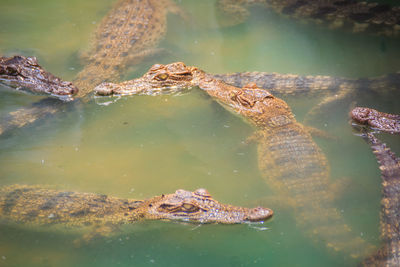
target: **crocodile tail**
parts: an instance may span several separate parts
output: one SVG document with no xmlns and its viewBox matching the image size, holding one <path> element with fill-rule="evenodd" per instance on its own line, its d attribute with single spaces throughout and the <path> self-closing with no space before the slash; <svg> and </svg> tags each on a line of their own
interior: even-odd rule
<svg viewBox="0 0 400 267">
<path fill-rule="evenodd" d="M 400 161 L 391 150 L 371 133 L 367 133 L 362 136 L 369 144 L 378 161 L 381 172 L 382 180 L 381 219 L 381 238 L 384 244 L 380 250 L 363 262 L 363 266 L 400 266 L 400 228 L 398 214 L 400 203 Z"/>
<path fill-rule="evenodd" d="M 337 91 L 341 88 L 347 87 L 350 91 L 356 85 L 353 84 L 354 80 L 350 79 L 327 76 L 306 76 L 291 74 L 284 74 L 261 72 L 237 72 L 239 73 L 221 74 L 212 75 L 217 79 L 220 79 L 227 83 L 238 87 L 242 87 L 252 82 L 256 83 L 258 87 L 268 90 L 273 94 L 282 95 L 289 95 L 306 94 L 310 93 L 314 94 Z"/>
<path fill-rule="evenodd" d="M 299 208 L 295 208 L 295 212 L 296 220 L 298 224 L 308 236 L 317 243 L 323 244 L 330 250 L 334 252 L 343 252 L 353 258 L 363 258 L 367 255 L 376 250 L 376 247 L 364 240 L 360 234 L 355 233 L 345 221 L 341 213 L 337 208 L 332 206 L 332 200 L 329 200 L 323 203 L 314 204 L 310 210 L 310 206 L 306 206 Z M 321 202 L 321 199 L 316 200 Z"/>
<path fill-rule="evenodd" d="M 394 242 L 390 242 L 384 245 L 375 253 L 363 261 L 360 265 L 361 266 L 366 266 L 371 267 L 369 266 L 384 267 L 396 267 L 400 266 L 400 241 L 396 241 Z"/>
<path fill-rule="evenodd" d="M 319 75 L 315 76 L 308 75 L 306 76 L 291 74 L 284 74 L 261 72 L 237 72 L 239 73 L 217 74 L 213 75 L 216 79 L 220 79 L 227 83 L 238 87 L 242 87 L 252 82 L 256 83 L 258 87 L 265 89 L 274 94 L 283 95 L 311 94 L 326 93 L 333 93 L 340 92 L 346 95 L 357 90 L 364 91 L 369 90 L 381 94 L 385 93 L 390 94 L 399 90 L 400 88 L 400 72 L 384 75 L 378 77 L 354 79 Z"/>
<path fill-rule="evenodd" d="M 68 103 L 61 101 L 57 99 L 49 98 L 44 99 L 35 103 L 29 107 L 24 107 L 12 112 L 11 112 L 1 119 L 0 126 L 0 136 L 12 130 L 24 127 L 32 124 L 38 120 L 44 118 L 57 112 L 68 104 Z"/>
<path fill-rule="evenodd" d="M 246 1 L 242 0 L 239 1 L 235 0 L 220 0 L 216 2 L 218 18 L 218 22 L 220 26 L 225 27 L 232 26 L 243 23 L 247 19 L 250 14 L 248 10 Z"/>
<path fill-rule="evenodd" d="M 308 1 L 286 0 L 272 0 L 267 2 L 268 7 L 283 15 L 302 20 L 307 20 L 314 21 L 318 23 L 323 22 L 331 29 L 341 28 L 344 29 L 350 29 L 354 32 L 368 32 L 372 34 L 388 36 L 398 36 L 400 31 L 400 8 L 391 6 L 386 4 L 370 3 L 350 0 L 340 1 Z"/>
<path fill-rule="evenodd" d="M 326 158 L 317 145 L 313 142 L 311 137 L 300 124 L 294 123 L 286 126 L 269 130 L 259 141 L 258 149 L 259 167 L 264 178 L 273 189 L 286 198 L 290 206 L 294 208 L 296 220 L 300 228 L 316 242 L 325 244 L 331 250 L 346 253 L 355 258 L 363 257 L 376 248 L 361 238 L 359 234 L 354 233 L 346 223 L 340 211 L 335 208 L 329 180 L 329 166 Z"/>
<path fill-rule="evenodd" d="M 392 95 L 392 94 L 397 92 L 398 94 L 400 87 L 400 71 L 393 73 L 371 78 L 361 78 L 355 81 L 355 83 L 359 86 L 356 86 L 362 90 L 366 89 L 368 90 L 382 95 L 383 94 Z"/>
</svg>

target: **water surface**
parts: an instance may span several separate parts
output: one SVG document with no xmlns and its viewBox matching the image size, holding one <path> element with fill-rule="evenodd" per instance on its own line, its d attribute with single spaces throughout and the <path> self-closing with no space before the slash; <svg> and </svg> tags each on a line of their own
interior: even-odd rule
<svg viewBox="0 0 400 267">
<path fill-rule="evenodd" d="M 176 223 L 148 222 L 127 226 L 121 234 L 109 238 L 99 239 L 79 248 L 72 244 L 77 235 L 61 231 L 51 232 L 0 224 L 0 266 L 145 266 L 152 265 L 175 266 L 187 265 L 196 266 L 216 265 L 225 266 L 354 266 L 357 262 L 343 253 L 332 254 L 319 243 L 303 234 L 296 224 L 291 210 L 286 208 L 263 180 L 258 170 L 255 145 L 246 145 L 242 142 L 255 131 L 246 122 L 224 109 L 201 92 L 194 90 L 181 96 L 139 97 L 127 97 L 107 106 L 99 105 L 94 101 L 53 116 L 30 127 L 18 130 L 0 138 L 0 184 L 49 184 L 63 190 L 74 190 L 141 199 L 183 188 L 191 191 L 202 186 L 221 202 L 251 207 L 260 202 L 276 211 L 273 220 L 255 227 L 247 225 L 205 225 L 201 226 Z M 191 20 L 188 24 L 172 14 L 169 18 L 167 35 L 160 45 L 172 53 L 150 58 L 128 73 L 125 78 L 138 77 L 153 64 L 181 61 L 213 73 L 252 71 L 355 77 L 376 76 L 397 71 L 400 67 L 400 40 L 339 31 L 330 31 L 316 25 L 300 23 L 277 15 L 265 9 L 254 8 L 248 21 L 241 25 L 225 28 L 219 26 L 213 1 L 179 1 L 180 5 L 190 14 Z M 9 55 L 16 53 L 37 57 L 44 67 L 60 77 L 71 80 L 84 65 L 79 56 L 89 46 L 91 33 L 112 5 L 113 0 L 89 1 L 14 1 L 2 1 L 0 12 L 0 51 Z M 347 114 L 354 100 L 357 105 L 371 106 L 386 112 L 400 112 L 397 98 L 392 95 L 365 95 L 359 98 L 345 101 L 325 110 L 311 124 L 336 136 L 336 140 L 315 139 L 327 156 L 331 167 L 332 182 L 343 179 L 347 181 L 346 189 L 339 190 L 335 203 L 355 232 L 374 244 L 379 245 L 379 222 L 380 176 L 374 156 L 361 138 L 354 136 L 348 123 Z M 42 97 L 8 91 L 1 87 L 0 115 L 33 103 Z M 285 97 L 300 122 L 311 107 L 319 102 L 322 98 L 304 96 L 300 97 Z M 400 142 L 397 138 L 386 135 L 379 135 L 395 152 L 400 153 Z"/>
</svg>

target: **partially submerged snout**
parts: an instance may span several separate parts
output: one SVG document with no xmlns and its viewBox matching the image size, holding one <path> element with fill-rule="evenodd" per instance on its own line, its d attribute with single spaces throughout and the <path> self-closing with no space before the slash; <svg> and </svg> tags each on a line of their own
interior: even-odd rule
<svg viewBox="0 0 400 267">
<path fill-rule="evenodd" d="M 153 65 L 142 77 L 116 84 L 114 83 L 103 83 L 99 85 L 94 89 L 97 95 L 103 96 L 118 95 L 155 95 L 179 93 L 193 86 L 193 72 L 197 69 L 187 66 L 181 62 L 176 62 L 165 65 L 159 64 Z"/>
<path fill-rule="evenodd" d="M 268 219 L 273 216 L 273 211 L 270 209 L 262 207 L 257 207 L 249 210 L 247 220 L 251 222 L 255 222 L 264 221 Z"/>
<path fill-rule="evenodd" d="M 13 56 L 15 57 L 0 57 L 0 83 L 4 84 L 11 87 L 19 90 L 21 89 L 35 93 L 52 95 L 64 100 L 71 100 L 71 97 L 78 92 L 78 88 L 74 86 L 71 82 L 61 80 L 61 79 L 44 70 L 38 63 L 36 57 Z"/>
<path fill-rule="evenodd" d="M 220 203 L 211 197 L 211 196 L 206 189 L 198 189 L 193 192 L 182 190 L 177 190 L 174 194 L 164 195 L 160 197 L 149 200 L 148 208 L 145 213 L 145 217 L 148 219 L 163 219 L 176 220 L 199 223 L 210 223 L 233 224 L 265 221 L 274 215 L 272 210 L 264 207 L 248 208 L 224 204 Z"/>
</svg>

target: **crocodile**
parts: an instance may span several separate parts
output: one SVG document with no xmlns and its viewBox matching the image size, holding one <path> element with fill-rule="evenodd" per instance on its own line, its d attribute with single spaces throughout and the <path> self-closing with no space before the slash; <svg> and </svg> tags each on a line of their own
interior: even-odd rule
<svg viewBox="0 0 400 267">
<path fill-rule="evenodd" d="M 381 112 L 371 109 L 357 107 L 350 112 L 350 116 L 357 127 L 361 125 L 361 135 L 370 146 L 377 159 L 381 173 L 382 183 L 382 189 L 381 212 L 380 221 L 381 239 L 383 243 L 382 247 L 362 262 L 362 266 L 400 266 L 400 227 L 399 229 L 400 215 L 400 159 L 383 143 L 372 133 L 365 129 L 365 127 L 372 127 L 380 131 L 399 134 L 400 132 L 392 131 L 393 122 L 393 118 L 398 120 L 400 116 Z"/>
<path fill-rule="evenodd" d="M 159 42 L 165 35 L 167 23 L 167 14 L 171 12 L 186 18 L 184 12 L 171 0 L 119 0 L 103 19 L 97 29 L 94 35 L 91 47 L 88 52 L 83 54 L 87 63 L 77 75 L 73 83 L 79 90 L 74 97 L 84 102 L 90 101 L 88 94 L 91 93 L 94 87 L 104 81 L 116 81 L 123 75 L 128 66 L 135 66 L 142 62 L 145 57 L 160 51 L 156 47 Z M 41 109 L 36 102 L 32 107 L 22 108 L 9 115 L 0 126 L 0 134 L 13 128 L 18 128 L 30 124 L 47 115 L 54 114 L 66 107 L 65 103 L 49 101 Z M 19 122 L 14 125 L 13 122 Z"/>
<path fill-rule="evenodd" d="M 313 76 L 309 75 L 284 74 L 261 72 L 236 72 L 238 73 L 216 74 L 212 75 L 216 78 L 220 79 L 227 83 L 238 87 L 242 87 L 251 82 L 256 83 L 260 87 L 268 90 L 272 93 L 281 96 L 293 96 L 300 95 L 319 96 L 321 95 L 325 97 L 316 105 L 310 109 L 306 116 L 305 121 L 312 119 L 321 113 L 324 107 L 332 106 L 339 101 L 356 98 L 362 94 L 379 95 L 387 95 L 392 97 L 400 91 L 400 72 L 393 73 L 376 77 L 355 79 L 340 77 L 336 77 L 320 75 Z"/>
<path fill-rule="evenodd" d="M 315 1 L 307 0 L 219 0 L 217 3 L 217 10 L 221 12 L 222 23 L 233 25 L 243 22 L 250 14 L 248 7 L 257 4 L 261 4 L 281 15 L 287 16 L 294 19 L 312 22 L 319 24 L 325 24 L 329 28 L 334 29 L 339 28 L 346 29 L 350 29 L 354 32 L 368 32 L 372 34 L 393 37 L 400 35 L 400 7 L 377 3 L 351 0 L 319 0 Z"/>
<path fill-rule="evenodd" d="M 227 83 L 238 87 L 242 87 L 249 83 L 256 83 L 257 86 L 267 90 L 274 94 L 281 96 L 312 95 L 311 96 L 323 94 L 336 95 L 336 98 L 343 94 L 343 97 L 361 92 L 363 93 L 370 92 L 373 94 L 391 94 L 400 89 L 400 72 L 393 73 L 376 77 L 366 78 L 358 78 L 356 79 L 323 75 L 304 75 L 261 72 L 253 71 L 255 72 L 242 72 L 219 74 L 213 74 L 214 78 L 219 79 Z"/>
<path fill-rule="evenodd" d="M 0 83 L 19 90 L 26 90 L 33 93 L 54 95 L 64 100 L 70 100 L 73 95 L 77 94 L 78 88 L 68 81 L 64 81 L 43 69 L 39 64 L 36 57 L 26 57 L 18 55 L 11 57 L 0 57 Z"/>
<path fill-rule="evenodd" d="M 0 221 L 4 223 L 15 223 L 28 226 L 62 226 L 79 228 L 92 227 L 92 232 L 85 237 L 90 238 L 95 235 L 108 235 L 114 227 L 118 230 L 118 226 L 144 220 L 166 220 L 205 224 L 206 223 L 233 224 L 259 222 L 265 221 L 272 217 L 273 211 L 265 207 L 248 208 L 223 204 L 214 199 L 206 189 L 199 188 L 193 192 L 180 189 L 172 194 L 165 194 L 144 200 L 125 199 L 100 194 L 62 191 L 39 185 L 8 185 L 0 188 Z"/>
<path fill-rule="evenodd" d="M 340 212 L 333 204 L 333 196 L 330 192 L 329 167 L 326 157 L 314 142 L 305 127 L 296 121 L 290 107 L 282 100 L 274 96 L 266 90 L 260 89 L 253 83 L 240 88 L 225 83 L 197 68 L 188 66 L 181 62 L 177 62 L 165 65 L 157 64 L 151 67 L 149 71 L 139 78 L 117 84 L 113 83 L 103 83 L 95 88 L 97 95 L 130 95 L 135 94 L 149 95 L 172 94 L 195 87 L 202 89 L 209 95 L 230 110 L 240 115 L 256 128 L 256 133 L 253 139 L 258 142 L 258 165 L 262 176 L 267 182 L 294 210 L 296 219 L 305 232 L 319 241 L 325 242 L 326 246 L 336 251 L 348 252 L 352 257 L 360 257 L 375 247 L 353 233 L 349 226 L 345 222 Z"/>
<path fill-rule="evenodd" d="M 393 134 L 400 134 L 400 115 L 381 112 L 374 109 L 363 107 L 356 107 L 350 112 L 350 116 L 353 121 L 359 124 L 367 126 L 380 131 L 387 132 Z"/>
</svg>

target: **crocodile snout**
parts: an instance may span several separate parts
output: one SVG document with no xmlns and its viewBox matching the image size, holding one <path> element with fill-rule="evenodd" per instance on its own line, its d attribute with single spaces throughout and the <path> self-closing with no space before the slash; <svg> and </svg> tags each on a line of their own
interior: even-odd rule
<svg viewBox="0 0 400 267">
<path fill-rule="evenodd" d="M 103 83 L 99 85 L 94 89 L 96 95 L 106 96 L 114 94 L 113 93 L 113 88 L 112 83 Z"/>
<path fill-rule="evenodd" d="M 257 207 L 252 209 L 251 210 L 250 208 L 248 217 L 246 219 L 252 222 L 263 221 L 268 219 L 273 216 L 273 211 L 270 209 L 262 207 Z"/>
</svg>

